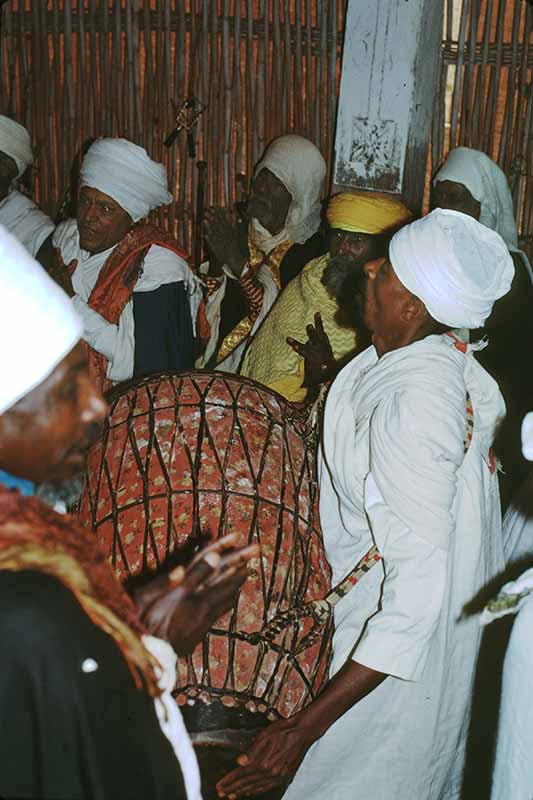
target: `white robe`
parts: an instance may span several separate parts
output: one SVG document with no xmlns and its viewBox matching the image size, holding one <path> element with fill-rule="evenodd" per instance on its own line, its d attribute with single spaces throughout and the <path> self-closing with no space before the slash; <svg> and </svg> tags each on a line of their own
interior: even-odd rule
<svg viewBox="0 0 533 800">
<path fill-rule="evenodd" d="M 32 200 L 18 191 L 13 189 L 0 203 L 0 225 L 4 226 L 28 251 L 32 256 L 36 256 L 41 246 L 54 230 L 54 224 L 50 218 L 38 208 Z"/>
<path fill-rule="evenodd" d="M 377 359 L 374 347 L 367 349 L 340 372 L 329 393 L 325 412 L 323 450 L 320 463 L 320 518 L 327 552 L 336 584 L 375 543 L 384 558 L 336 605 L 332 673 L 336 673 L 348 658 L 388 675 L 384 682 L 341 717 L 309 751 L 285 796 L 286 800 L 355 800 L 453 800 L 459 798 L 471 699 L 480 634 L 477 618 L 459 619 L 464 606 L 503 566 L 498 482 L 489 465 L 489 450 L 497 420 L 504 414 L 504 402 L 495 383 L 473 358 L 458 351 L 449 337 L 432 336 Z M 474 435 L 468 453 L 464 456 L 467 387 L 475 409 Z"/>
<path fill-rule="evenodd" d="M 533 706 L 531 699 L 533 692 L 533 569 L 529 569 L 515 581 L 504 586 L 500 592 L 501 597 L 517 596 L 518 601 L 515 606 L 502 611 L 502 606 L 496 611 L 485 609 L 483 622 L 489 622 L 508 613 L 516 613 L 504 662 L 498 734 L 491 800 L 530 800 L 533 796 L 533 760 L 531 756 L 533 748 Z"/>
<path fill-rule="evenodd" d="M 76 220 L 68 220 L 59 225 L 54 234 L 53 243 L 59 250 L 66 266 L 75 258 L 78 264 L 72 276 L 72 282 L 75 293 L 72 302 L 84 325 L 84 339 L 90 346 L 108 359 L 107 379 L 117 382 L 128 380 L 133 376 L 135 339 L 134 333 L 133 300 L 127 303 L 116 326 L 110 323 L 88 306 L 88 300 L 104 264 L 117 245 L 103 252 L 92 255 L 80 248 L 78 230 Z M 149 250 L 144 260 L 142 272 L 134 288 L 134 292 L 149 292 L 167 284 L 183 281 L 187 290 L 194 329 L 202 292 L 200 283 L 185 261 L 166 248 L 154 245 Z"/>
</svg>

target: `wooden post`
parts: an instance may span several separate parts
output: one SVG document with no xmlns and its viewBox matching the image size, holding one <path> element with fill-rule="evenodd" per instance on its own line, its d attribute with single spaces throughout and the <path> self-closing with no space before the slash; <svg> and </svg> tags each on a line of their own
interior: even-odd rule
<svg viewBox="0 0 533 800">
<path fill-rule="evenodd" d="M 341 191 L 353 187 L 401 194 L 413 211 L 421 210 L 432 115 L 437 93 L 438 70 L 443 24 L 443 0 L 374 0 L 349 0 L 346 24 L 336 138 L 333 191 Z"/>
</svg>

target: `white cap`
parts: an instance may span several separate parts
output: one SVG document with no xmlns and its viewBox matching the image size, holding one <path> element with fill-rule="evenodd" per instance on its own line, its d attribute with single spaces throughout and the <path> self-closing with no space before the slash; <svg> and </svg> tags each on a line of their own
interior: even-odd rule
<svg viewBox="0 0 533 800">
<path fill-rule="evenodd" d="M 0 415 L 49 376 L 55 367 L 73 348 L 82 336 L 83 326 L 67 295 L 46 273 L 19 242 L 0 225 L 0 338 L 1 344 Z"/>
<path fill-rule="evenodd" d="M 509 291 L 514 274 L 514 263 L 505 242 L 498 234 L 468 215 L 455 211 L 437 208 L 426 216 L 402 228 L 393 238 L 390 245 L 390 260 L 398 278 L 406 288 L 423 302 L 431 316 L 437 321 L 454 328 L 477 328 L 482 326 L 491 313 L 494 302 Z"/>
</svg>

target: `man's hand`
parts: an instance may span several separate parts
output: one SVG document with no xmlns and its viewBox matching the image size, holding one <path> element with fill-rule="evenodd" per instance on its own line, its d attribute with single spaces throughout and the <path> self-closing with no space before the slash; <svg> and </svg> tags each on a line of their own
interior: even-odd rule
<svg viewBox="0 0 533 800">
<path fill-rule="evenodd" d="M 307 326 L 308 341 L 303 344 L 290 337 L 285 340 L 304 360 L 304 377 L 303 386 L 309 388 L 318 386 L 331 378 L 336 368 L 335 357 L 328 337 L 324 329 L 320 313 L 315 313 L 315 324 Z"/>
<path fill-rule="evenodd" d="M 59 254 L 57 254 L 58 262 L 53 264 L 48 271 L 49 276 L 64 290 L 69 297 L 73 297 L 75 293 L 74 289 L 73 289 L 71 276 L 76 268 L 78 263 L 76 259 L 73 259 L 67 267 Z"/>
<path fill-rule="evenodd" d="M 227 265 L 234 275 L 239 278 L 249 257 L 247 243 L 244 239 L 238 227 L 232 219 L 230 214 L 219 209 L 210 209 L 205 213 L 204 224 L 205 236 L 210 250 L 222 265 Z"/>
<path fill-rule="evenodd" d="M 305 754 L 316 737 L 302 724 L 298 724 L 299 715 L 291 719 L 277 721 L 260 733 L 247 753 L 239 756 L 237 760 L 240 766 L 222 779 L 217 785 L 218 797 L 229 797 L 254 796 L 287 785 L 296 772 Z"/>
<path fill-rule="evenodd" d="M 252 545 L 242 548 L 235 548 L 236 535 L 229 535 L 202 549 L 187 568 L 179 567 L 166 576 L 159 577 L 135 592 L 134 599 L 142 620 L 150 633 L 170 642 L 176 652 L 181 655 L 190 653 L 201 640 L 215 621 L 233 606 L 238 589 L 249 574 L 249 561 L 260 554 L 259 545 Z"/>
</svg>

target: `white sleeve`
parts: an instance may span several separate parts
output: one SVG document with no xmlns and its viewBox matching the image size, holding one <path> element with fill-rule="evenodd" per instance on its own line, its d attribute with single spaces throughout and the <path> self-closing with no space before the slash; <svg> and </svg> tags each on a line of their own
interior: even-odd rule
<svg viewBox="0 0 533 800">
<path fill-rule="evenodd" d="M 364 633 L 352 654 L 352 659 L 370 668 L 402 679 L 415 681 L 420 679 L 425 665 L 429 643 L 438 623 L 446 583 L 447 569 L 447 552 L 414 534 L 387 506 L 370 472 L 365 480 L 365 509 L 376 544 L 382 556 L 385 572 L 380 609 L 369 621 Z"/>
<path fill-rule="evenodd" d="M 84 340 L 95 350 L 105 356 L 109 363 L 107 376 L 110 380 L 117 381 L 129 380 L 133 376 L 134 354 L 134 326 L 132 300 L 128 302 L 121 315 L 118 325 L 114 325 L 108 322 L 99 314 L 88 306 L 78 295 L 74 295 L 72 301 L 75 309 L 82 319 L 84 327 Z"/>
</svg>

